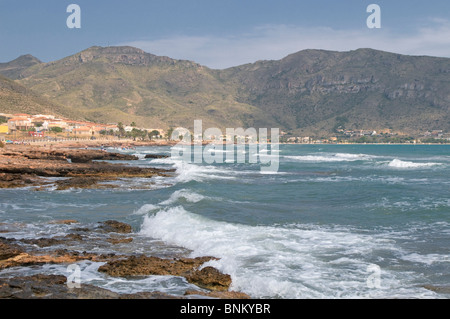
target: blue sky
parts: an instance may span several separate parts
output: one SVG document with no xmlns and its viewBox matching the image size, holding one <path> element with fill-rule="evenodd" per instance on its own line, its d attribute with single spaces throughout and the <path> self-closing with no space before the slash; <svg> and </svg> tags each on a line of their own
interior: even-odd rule
<svg viewBox="0 0 450 319">
<path fill-rule="evenodd" d="M 188 59 L 213 68 L 225 68 L 264 59 L 279 59 L 289 54 L 305 49 L 323 49 L 345 51 L 365 47 L 406 54 L 450 57 L 450 1 L 434 0 L 338 0 L 220 0 L 110 0 L 106 1 L 94 0 L 0 0 L 0 62 L 6 62 L 24 54 L 31 54 L 46 62 L 63 58 L 95 45 L 105 46 L 132 45 L 154 54 L 180 59 Z M 369 15 L 366 11 L 367 6 L 374 3 L 381 7 L 382 29 L 369 29 L 365 23 Z M 81 7 L 81 29 L 69 29 L 66 25 L 67 14 L 66 9 L 71 2 Z"/>
</svg>

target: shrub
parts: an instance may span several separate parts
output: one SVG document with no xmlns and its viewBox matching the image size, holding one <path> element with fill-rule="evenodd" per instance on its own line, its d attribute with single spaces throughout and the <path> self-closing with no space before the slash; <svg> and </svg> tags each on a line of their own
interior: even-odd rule
<svg viewBox="0 0 450 319">
<path fill-rule="evenodd" d="M 64 131 L 63 130 L 61 127 L 52 127 L 51 129 L 50 127 L 50 132 L 56 133 L 60 133 Z"/>
</svg>

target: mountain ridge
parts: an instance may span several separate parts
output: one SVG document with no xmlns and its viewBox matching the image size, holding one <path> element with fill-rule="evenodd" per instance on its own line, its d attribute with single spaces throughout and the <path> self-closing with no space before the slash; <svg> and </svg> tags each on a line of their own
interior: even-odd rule
<svg viewBox="0 0 450 319">
<path fill-rule="evenodd" d="M 192 61 L 180 60 L 157 56 L 134 47 L 100 47 L 94 46 L 63 59 L 46 63 L 30 58 L 0 64 L 0 74 L 5 74 L 5 67 L 17 82 L 48 99 L 75 111 L 85 119 L 110 122 L 131 121 L 148 126 L 181 126 L 192 128 L 194 119 L 203 119 L 205 126 L 226 127 L 277 127 L 300 134 L 331 134 L 340 124 L 346 128 L 381 130 L 391 128 L 406 132 L 430 129 L 441 129 L 450 130 L 450 59 L 425 56 L 409 56 L 365 48 L 346 52 L 308 49 L 294 53 L 279 60 L 263 60 L 222 70 L 211 69 Z"/>
</svg>

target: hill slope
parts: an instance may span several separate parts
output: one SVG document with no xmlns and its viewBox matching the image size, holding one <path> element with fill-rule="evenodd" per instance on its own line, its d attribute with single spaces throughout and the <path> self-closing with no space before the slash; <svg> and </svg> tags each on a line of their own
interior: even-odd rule
<svg viewBox="0 0 450 319">
<path fill-rule="evenodd" d="M 28 68 L 29 68 L 37 64 L 43 63 L 40 60 L 31 55 L 23 55 L 16 59 L 7 63 L 0 63 L 0 74 L 6 77 L 14 80 L 19 79 L 23 77 L 22 72 Z"/>
<path fill-rule="evenodd" d="M 20 84 L 10 79 L 4 77 L 0 75 L 0 113 L 9 113 L 13 114 L 17 113 L 38 114 L 52 114 L 75 119 L 82 119 L 76 111 L 70 108 L 52 102 L 42 97 Z"/>
<path fill-rule="evenodd" d="M 429 128 L 441 128 L 450 129 L 450 59 L 427 57 L 415 57 L 389 53 L 368 49 L 362 49 L 349 52 L 336 52 L 313 50 L 302 51 L 291 55 L 279 61 L 265 61 L 229 69 L 224 71 L 222 76 L 225 80 L 243 84 L 239 94 L 239 101 L 255 105 L 288 129 L 302 128 L 306 131 L 330 132 L 340 121 L 335 118 L 346 118 L 348 127 L 364 129 L 376 129 L 393 127 L 405 131 L 423 130 Z"/>
<path fill-rule="evenodd" d="M 230 87 L 216 79 L 212 70 L 190 61 L 175 60 L 165 57 L 159 57 L 131 47 L 110 47 L 106 48 L 95 47 L 58 61 L 33 66 L 27 69 L 20 83 L 52 100 L 75 109 L 87 119 L 108 122 L 119 122 L 130 123 L 134 121 L 139 125 L 158 127 L 167 125 L 191 127 L 195 119 L 204 117 L 205 125 L 214 126 L 232 125 L 241 122 L 240 117 L 252 116 L 258 112 L 256 107 L 237 102 Z"/>
<path fill-rule="evenodd" d="M 195 119 L 203 119 L 205 127 L 276 127 L 302 134 L 329 134 L 339 126 L 357 129 L 375 129 L 392 128 L 406 132 L 423 131 L 429 129 L 441 129 L 450 130 L 450 59 L 443 58 L 407 56 L 368 49 L 345 52 L 307 50 L 296 53 L 277 61 L 261 61 L 224 70 L 213 70 L 193 62 L 156 56 L 132 47 L 93 47 L 74 55 L 52 63 L 40 63 L 30 57 L 0 65 L 0 73 L 7 71 L 24 86 L 73 111 L 83 118 L 105 122 L 134 122 L 148 127 L 173 126 L 182 126 L 191 128 Z"/>
</svg>

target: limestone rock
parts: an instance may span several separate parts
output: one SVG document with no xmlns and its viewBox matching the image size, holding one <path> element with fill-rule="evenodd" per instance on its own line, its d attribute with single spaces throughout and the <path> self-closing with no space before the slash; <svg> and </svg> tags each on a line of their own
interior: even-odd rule
<svg viewBox="0 0 450 319">
<path fill-rule="evenodd" d="M 101 222 L 100 225 L 100 229 L 101 229 L 107 232 L 112 232 L 125 234 L 132 233 L 132 227 L 129 225 L 125 223 L 113 220 L 106 220 L 108 221 Z"/>
<path fill-rule="evenodd" d="M 168 155 L 152 154 L 147 154 L 145 157 L 145 159 L 156 159 L 167 158 L 170 156 Z"/>
<path fill-rule="evenodd" d="M 164 259 L 157 257 L 149 257 L 142 255 L 138 256 L 131 256 L 126 259 L 109 262 L 99 268 L 99 272 L 104 272 L 111 276 L 118 277 L 140 276 L 153 275 L 167 275 L 180 276 L 200 266 L 204 263 L 214 258 L 211 257 L 200 257 L 193 259 L 189 258 L 173 259 Z"/>
<path fill-rule="evenodd" d="M 80 288 L 74 288 L 70 289 L 67 285 L 67 279 L 65 276 L 51 275 L 45 275 L 39 274 L 34 276 L 0 279 L 0 298 L 17 299 L 118 299 L 120 295 L 105 289 L 89 285 L 82 284 Z"/>
<path fill-rule="evenodd" d="M 111 237 L 107 239 L 107 243 L 108 242 L 114 245 L 116 244 L 125 243 L 129 243 L 133 241 L 133 238 L 117 237 Z"/>
<path fill-rule="evenodd" d="M 200 291 L 188 290 L 185 292 L 185 296 L 203 296 L 211 298 L 222 299 L 251 299 L 251 297 L 245 293 L 233 291 L 214 291 L 206 292 Z"/>
<path fill-rule="evenodd" d="M 194 284 L 200 287 L 215 291 L 227 291 L 232 283 L 230 275 L 224 274 L 220 272 L 216 269 L 208 266 L 200 270 L 195 270 L 189 273 L 186 278 L 189 282 Z"/>
<path fill-rule="evenodd" d="M 23 253 L 23 249 L 17 245 L 13 244 L 10 243 L 10 241 L 4 238 L 0 238 L 0 261 L 6 260 L 17 256 Z"/>
<path fill-rule="evenodd" d="M 201 270 L 197 269 L 206 262 L 216 258 L 212 257 L 182 258 L 178 259 L 164 259 L 156 257 L 149 257 L 141 255 L 142 256 L 132 256 L 126 259 L 113 261 L 109 262 L 103 266 L 99 267 L 98 271 L 106 273 L 111 276 L 118 277 L 144 276 L 153 275 L 161 275 L 182 276 L 186 278 L 189 282 L 204 288 L 216 291 L 224 291 L 228 290 L 231 283 L 231 276 L 223 274 L 213 267 L 206 267 Z"/>
</svg>

